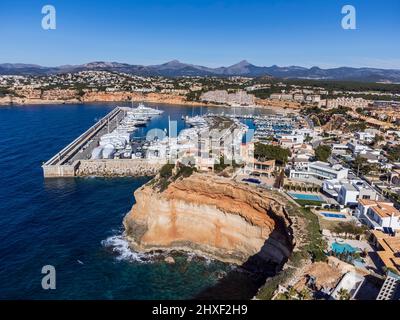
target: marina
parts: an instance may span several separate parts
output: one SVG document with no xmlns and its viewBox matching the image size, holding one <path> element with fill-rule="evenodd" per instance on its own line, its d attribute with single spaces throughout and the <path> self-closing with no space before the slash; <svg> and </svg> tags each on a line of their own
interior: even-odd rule
<svg viewBox="0 0 400 320">
<path fill-rule="evenodd" d="M 163 111 L 156 109 L 146 107 L 141 103 L 137 108 L 119 107 L 118 106 L 85 132 L 42 165 L 44 177 L 73 177 L 86 172 L 96 175 L 95 167 L 104 168 L 110 168 L 110 176 L 114 172 L 122 172 L 122 170 L 138 173 L 133 169 L 140 167 L 143 171 L 145 176 L 148 173 L 153 174 L 160 166 L 156 163 L 144 163 L 140 144 L 135 141 L 133 134 L 139 127 L 145 126 L 151 118 L 160 115 Z M 122 158 L 130 161 L 124 162 L 122 166 L 118 165 L 119 162 L 111 162 L 106 160 L 120 159 Z M 101 175 L 104 175 L 105 171 L 100 169 Z"/>
<path fill-rule="evenodd" d="M 52 157 L 114 109 L 114 103 L 101 104 L 49 105 L 21 108 L 15 107 L 1 109 L 0 123 L 3 129 L 0 133 L 1 147 L 5 157 L 0 158 L 1 175 L 4 182 L 0 187 L 3 217 L 0 221 L 4 237 L 16 241 L 1 241 L 0 246 L 3 269 L 7 271 L 0 273 L 1 286 L 0 295 L 1 299 L 71 299 L 145 299 L 188 299 L 216 283 L 221 272 L 230 270 L 230 266 L 221 262 L 195 258 L 189 259 L 185 256 L 175 258 L 177 270 L 184 269 L 184 273 L 177 274 L 161 257 L 154 263 L 131 251 L 120 233 L 122 216 L 136 203 L 132 193 L 150 180 L 144 177 L 116 177 L 112 179 L 99 177 L 43 179 L 42 163 Z M 178 131 L 184 124 L 180 116 L 192 114 L 192 107 L 153 105 L 148 105 L 165 111 L 160 117 L 155 117 L 144 127 L 138 127 L 135 135 L 140 138 L 146 130 L 156 127 L 166 128 L 168 116 L 178 120 Z M 44 264 L 53 264 L 57 270 L 57 291 L 43 290 L 40 284 L 40 270 Z M 4 151 L 11 143 L 19 153 Z M 123 160 L 101 159 L 108 164 Z M 150 281 L 158 273 L 161 280 Z M 11 221 L 9 217 L 11 212 L 15 213 Z M 236 287 L 228 292 L 237 292 Z M 19 264 L 24 267 L 15 268 Z"/>
<path fill-rule="evenodd" d="M 167 128 L 146 128 L 152 120 L 161 116 L 164 111 L 139 104 L 137 108 L 122 106 L 116 107 L 89 129 L 42 165 L 44 178 L 61 177 L 90 176 L 154 176 L 164 163 L 175 163 L 176 161 L 191 162 L 201 171 L 210 171 L 223 154 L 227 159 L 233 159 L 237 161 L 246 156 L 242 154 L 242 144 L 251 141 L 255 142 L 270 139 L 278 138 L 285 134 L 291 134 L 295 128 L 299 127 L 296 117 L 282 114 L 255 114 L 237 113 L 234 107 L 231 113 L 207 111 L 203 114 L 182 115 L 178 126 L 177 120 L 171 121 L 169 113 Z M 255 134 L 247 136 L 250 128 L 255 128 Z M 139 132 L 143 132 L 144 136 L 140 136 Z"/>
</svg>

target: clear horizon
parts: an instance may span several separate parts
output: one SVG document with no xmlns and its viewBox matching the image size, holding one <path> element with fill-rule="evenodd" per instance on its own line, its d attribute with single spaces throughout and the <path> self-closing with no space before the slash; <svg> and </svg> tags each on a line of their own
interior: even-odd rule
<svg viewBox="0 0 400 320">
<path fill-rule="evenodd" d="M 76 1 L 4 0 L 0 4 L 0 34 L 7 45 L 0 46 L 0 63 L 16 63 L 35 64 L 48 67 L 83 64 L 96 61 L 116 62 L 140 65 L 152 65 L 161 64 L 175 59 L 185 63 L 210 67 L 230 66 L 244 59 L 257 66 L 297 66 L 308 67 L 317 66 L 323 69 L 341 67 L 363 67 L 389 69 L 400 69 L 400 45 L 397 40 L 400 28 L 400 2 L 395 0 L 372 1 L 353 0 L 351 4 L 357 9 L 357 30 L 345 30 L 341 27 L 342 7 L 349 2 L 338 0 L 323 2 L 312 0 L 261 1 L 250 0 L 245 3 L 234 0 L 224 2 L 207 0 L 189 3 L 180 0 L 136 1 L 116 0 L 108 3 L 90 0 L 80 2 Z M 42 7 L 50 3 L 56 8 L 57 27 L 54 31 L 41 29 Z"/>
</svg>

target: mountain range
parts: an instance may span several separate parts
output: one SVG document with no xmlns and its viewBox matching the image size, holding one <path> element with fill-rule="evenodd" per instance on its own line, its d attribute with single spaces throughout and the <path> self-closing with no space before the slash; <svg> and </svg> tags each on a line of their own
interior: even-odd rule
<svg viewBox="0 0 400 320">
<path fill-rule="evenodd" d="M 252 77 L 269 76 L 277 78 L 290 79 L 342 80 L 354 81 L 377 82 L 385 82 L 400 83 L 400 70 L 390 69 L 364 68 L 341 67 L 328 69 L 324 69 L 317 67 L 308 68 L 297 66 L 282 67 L 275 65 L 268 67 L 257 66 L 252 64 L 245 60 L 231 66 L 214 68 L 184 63 L 177 60 L 173 60 L 163 64 L 146 66 L 115 62 L 92 62 L 80 65 L 66 65 L 55 67 L 47 67 L 31 64 L 23 64 L 19 63 L 15 64 L 8 63 L 0 64 L 0 75 L 46 75 L 93 70 L 102 71 L 121 72 L 135 75 L 146 76 L 164 76 L 168 77 L 191 76 L 245 76 Z"/>
</svg>

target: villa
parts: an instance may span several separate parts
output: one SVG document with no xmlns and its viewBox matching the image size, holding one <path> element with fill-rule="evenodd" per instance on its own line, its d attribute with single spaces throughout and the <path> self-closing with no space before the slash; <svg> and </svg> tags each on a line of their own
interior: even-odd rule
<svg viewBox="0 0 400 320">
<path fill-rule="evenodd" d="M 324 180 L 322 187 L 324 193 L 331 197 L 336 199 L 340 204 L 347 206 L 354 206 L 358 204 L 358 199 L 365 199 L 378 200 L 378 195 L 376 191 L 372 188 L 365 182 L 361 180 L 337 180 L 333 179 L 331 180 Z"/>
<path fill-rule="evenodd" d="M 397 272 L 400 272 L 400 236 L 394 236 L 386 234 L 378 230 L 373 230 L 371 236 L 371 241 L 377 249 L 377 253 L 380 259 L 386 268 L 390 270 L 391 269 Z"/>
<path fill-rule="evenodd" d="M 368 146 L 360 143 L 354 142 L 349 142 L 347 145 L 347 146 L 349 149 L 353 154 L 353 155 L 357 155 L 361 153 L 372 152 L 372 149 Z"/>
<path fill-rule="evenodd" d="M 359 132 L 355 133 L 355 137 L 360 141 L 368 143 L 371 143 L 374 139 L 376 135 L 375 132 L 365 131 L 363 132 Z"/>
<path fill-rule="evenodd" d="M 345 144 L 332 144 L 332 153 L 335 154 L 346 154 L 346 153 L 349 149 L 349 147 Z"/>
<path fill-rule="evenodd" d="M 356 215 L 371 228 L 375 230 L 380 230 L 386 233 L 393 233 L 397 230 L 400 230 L 400 212 L 395 208 L 393 203 L 366 199 L 358 199 L 358 206 L 356 210 Z"/>
<path fill-rule="evenodd" d="M 255 176 L 266 177 L 270 178 L 275 170 L 275 160 L 271 160 L 267 161 L 259 161 L 247 162 L 244 171 L 247 175 L 248 174 Z"/>
<path fill-rule="evenodd" d="M 307 168 L 301 170 L 291 169 L 290 172 L 290 178 L 293 179 L 299 178 L 302 179 L 315 178 L 319 180 L 331 179 L 335 179 L 340 180 L 347 179 L 348 173 L 348 169 L 347 169 L 340 165 L 331 165 L 328 163 L 318 161 L 316 162 L 309 163 Z"/>
</svg>

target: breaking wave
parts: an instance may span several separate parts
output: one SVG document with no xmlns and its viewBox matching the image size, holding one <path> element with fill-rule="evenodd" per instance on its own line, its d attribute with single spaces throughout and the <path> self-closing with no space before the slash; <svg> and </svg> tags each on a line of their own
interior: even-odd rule
<svg viewBox="0 0 400 320">
<path fill-rule="evenodd" d="M 115 235 L 109 237 L 101 242 L 104 247 L 110 250 L 117 255 L 116 260 L 121 261 L 142 262 L 143 263 L 150 262 L 150 259 L 155 256 L 152 254 L 148 254 L 136 252 L 131 249 L 128 242 L 123 235 Z"/>
</svg>

